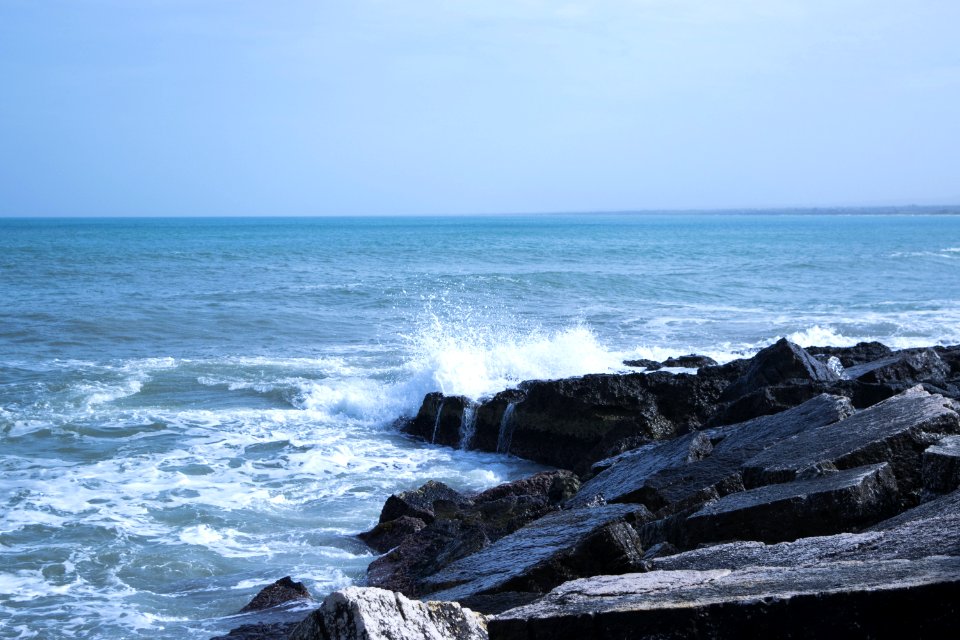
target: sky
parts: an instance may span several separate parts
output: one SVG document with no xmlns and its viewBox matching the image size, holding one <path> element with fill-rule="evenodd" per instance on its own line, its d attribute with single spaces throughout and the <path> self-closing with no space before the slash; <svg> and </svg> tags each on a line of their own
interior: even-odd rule
<svg viewBox="0 0 960 640">
<path fill-rule="evenodd" d="M 955 0 L 627 0 L 556 2 L 531 0 L 0 0 L 0 216 L 389 215 L 960 204 L 960 3 Z"/>
</svg>

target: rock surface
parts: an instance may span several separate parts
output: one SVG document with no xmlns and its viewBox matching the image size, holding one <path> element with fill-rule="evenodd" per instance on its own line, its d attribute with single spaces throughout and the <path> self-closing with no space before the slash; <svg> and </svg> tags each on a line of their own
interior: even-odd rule
<svg viewBox="0 0 960 640">
<path fill-rule="evenodd" d="M 642 553 L 636 533 L 627 521 L 647 517 L 646 510 L 636 505 L 609 505 L 597 507 L 560 511 L 541 518 L 508 536 L 480 552 L 462 559 L 431 576 L 425 582 L 425 587 L 432 590 L 428 597 L 433 599 L 459 601 L 473 607 L 477 597 L 502 592 L 542 593 L 566 580 L 597 573 L 619 573 L 637 569 L 642 559 Z"/>
<path fill-rule="evenodd" d="M 892 629 L 909 629 L 912 638 L 952 637 L 960 623 L 960 558 L 940 557 L 909 561 L 841 562 L 790 568 L 749 567 L 735 570 L 689 571 L 667 571 L 588 578 L 565 583 L 540 600 L 508 611 L 489 620 L 490 637 L 499 640 L 610 638 L 728 638 L 758 637 L 807 638 L 840 637 L 890 637 Z"/>
<path fill-rule="evenodd" d="M 488 640 L 485 618 L 455 603 L 447 602 L 425 602 L 413 601 L 400 594 L 376 588 L 350 587 L 329 595 L 320 606 L 295 628 L 289 636 L 289 640 Z"/>
<path fill-rule="evenodd" d="M 924 451 L 922 459 L 922 480 L 925 491 L 935 494 L 952 491 L 960 487 L 960 436 L 956 435 L 942 437 L 936 444 L 929 447 Z"/>
<path fill-rule="evenodd" d="M 286 576 L 261 590 L 250 602 L 241 609 L 239 613 L 244 613 L 266 609 L 295 600 L 307 600 L 311 599 L 310 593 L 302 582 L 294 582 L 290 576 Z"/>
</svg>

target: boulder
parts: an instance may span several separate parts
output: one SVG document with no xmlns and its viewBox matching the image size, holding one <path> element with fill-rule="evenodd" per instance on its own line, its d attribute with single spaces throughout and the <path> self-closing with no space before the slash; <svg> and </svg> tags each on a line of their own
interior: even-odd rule
<svg viewBox="0 0 960 640">
<path fill-rule="evenodd" d="M 422 602 L 411 600 L 400 594 L 376 588 L 350 587 L 329 595 L 318 609 L 313 612 L 295 628 L 289 636 L 289 640 L 487 640 L 486 618 L 453 602 Z"/>
<path fill-rule="evenodd" d="M 648 359 L 635 359 L 631 360 L 624 360 L 623 363 L 625 366 L 637 368 L 643 368 L 649 371 L 654 371 L 662 368 L 662 365 L 656 361 Z"/>
<path fill-rule="evenodd" d="M 808 347 L 805 350 L 825 364 L 830 357 L 836 357 L 844 369 L 889 357 L 894 352 L 888 347 L 876 341 L 872 342 L 861 342 L 851 347 Z"/>
<path fill-rule="evenodd" d="M 241 625 L 229 631 L 226 635 L 214 637 L 210 640 L 286 640 L 294 629 L 302 622 L 299 620 L 284 622 L 260 622 Z M 302 617 L 304 613 L 297 614 Z"/>
<path fill-rule="evenodd" d="M 277 606 L 291 601 L 302 600 L 310 600 L 311 596 L 305 585 L 301 582 L 294 582 L 289 575 L 262 589 L 250 602 L 241 609 L 239 613 L 244 613 L 261 610 Z"/>
<path fill-rule="evenodd" d="M 632 521 L 650 517 L 645 509 L 636 505 L 608 505 L 596 507 L 559 511 L 543 517 L 507 536 L 480 552 L 461 559 L 426 579 L 424 585 L 432 599 L 457 601 L 472 606 L 483 606 L 484 602 L 480 596 L 506 592 L 529 594 L 542 593 L 567 580 L 586 575 L 637 570 L 642 560 L 642 553 L 636 533 L 630 525 Z"/>
<path fill-rule="evenodd" d="M 957 489 L 960 485 L 960 435 L 953 435 L 944 437 L 924 451 L 922 458 L 922 478 L 924 490 L 934 494 L 945 493 Z"/>
<path fill-rule="evenodd" d="M 371 529 L 356 536 L 379 553 L 385 553 L 401 544 L 407 537 L 418 532 L 427 526 L 426 522 L 418 518 L 407 516 L 402 516 L 386 522 L 380 522 Z"/>
<path fill-rule="evenodd" d="M 531 521 L 557 509 L 562 501 L 572 496 L 580 485 L 577 479 L 570 471 L 551 471 L 538 474 L 489 489 L 469 499 L 457 494 L 453 497 L 446 492 L 453 491 L 441 483 L 428 483 L 416 492 L 405 492 L 438 500 L 403 499 L 396 502 L 402 504 L 412 503 L 422 509 L 430 505 L 430 523 L 418 528 L 408 515 L 379 524 L 371 531 L 360 535 L 364 540 L 371 540 L 371 545 L 384 540 L 377 549 L 385 554 L 368 567 L 368 583 L 372 586 L 387 588 L 414 597 L 423 594 L 421 580 L 458 559 L 480 550 Z M 406 528 L 412 530 L 407 536 L 392 536 L 391 524 L 402 530 Z M 405 509 L 387 510 L 386 505 L 384 511 L 388 516 L 409 511 Z"/>
<path fill-rule="evenodd" d="M 925 638 L 953 637 L 960 622 L 960 603 L 955 596 L 960 588 L 960 558 L 939 557 L 912 561 L 842 562 L 800 567 L 749 567 L 735 570 L 667 571 L 587 578 L 565 583 L 540 600 L 493 617 L 488 621 L 490 637 L 499 640 L 580 640 L 584 638 L 731 638 L 758 637 L 778 638 L 893 637 L 895 630 L 909 630 L 910 637 Z"/>
<path fill-rule="evenodd" d="M 845 377 L 863 382 L 886 384 L 898 383 L 906 388 L 921 382 L 927 382 L 942 386 L 950 372 L 950 368 L 933 349 L 920 350 L 899 352 L 885 358 L 846 368 L 844 373 Z"/>
<path fill-rule="evenodd" d="M 885 462 L 889 463 L 899 487 L 902 508 L 913 506 L 918 501 L 921 485 L 921 456 L 931 441 L 931 434 L 955 434 L 960 428 L 960 420 L 952 402 L 938 395 L 931 395 L 918 386 L 834 424 L 800 432 L 793 437 L 783 440 L 753 457 L 743 465 L 744 486 L 751 487 L 794 480 L 805 470 L 820 464 L 827 464 L 843 469 Z"/>
<path fill-rule="evenodd" d="M 748 541 L 727 543 L 658 557 L 644 556 L 650 570 L 684 570 L 735 569 L 748 566 L 802 566 L 841 561 L 914 560 L 930 556 L 960 556 L 960 536 L 954 532 L 960 531 L 960 490 L 950 495 L 907 511 L 893 518 L 881 522 L 860 533 L 843 533 L 827 536 L 808 537 L 776 544 Z"/>
<path fill-rule="evenodd" d="M 446 396 L 438 391 L 426 395 L 416 416 L 402 425 L 402 430 L 418 437 L 428 442 L 455 447 L 459 447 L 464 439 L 464 431 L 469 425 L 465 424 L 465 413 L 476 405 L 471 400 L 463 396 Z"/>
<path fill-rule="evenodd" d="M 428 524 L 434 520 L 436 504 L 452 503 L 456 505 L 468 504 L 469 500 L 463 495 L 441 482 L 431 480 L 415 490 L 406 491 L 390 496 L 382 509 L 379 522 L 384 523 L 405 516 L 419 519 Z"/>
<path fill-rule="evenodd" d="M 799 382 L 831 382 L 841 378 L 838 374 L 809 354 L 804 349 L 782 338 L 776 343 L 758 352 L 751 360 L 747 369 L 742 376 L 725 389 L 721 397 L 722 401 L 731 401 L 764 387 Z"/>
<path fill-rule="evenodd" d="M 640 502 L 655 512 L 675 512 L 733 492 L 743 490 L 740 467 L 748 459 L 779 441 L 806 430 L 834 423 L 852 414 L 854 409 L 845 398 L 821 395 L 793 409 L 742 423 L 682 436 L 670 441 L 652 444 L 614 459 L 609 467 L 584 484 L 579 493 L 569 504 L 575 506 L 596 502 L 599 496 L 608 502 Z"/>
<path fill-rule="evenodd" d="M 802 537 L 831 534 L 857 529 L 877 522 L 893 514 L 898 501 L 896 482 L 888 465 L 883 463 L 823 475 L 809 479 L 774 485 L 728 495 L 703 507 L 686 519 L 682 532 L 683 539 L 671 541 L 689 548 L 699 543 L 731 540 L 754 540 L 766 542 L 788 541 Z"/>
<path fill-rule="evenodd" d="M 696 354 L 689 354 L 681 356 L 668 358 L 661 363 L 663 367 L 698 368 L 709 366 L 714 366 L 718 364 L 715 360 L 707 356 Z"/>
</svg>

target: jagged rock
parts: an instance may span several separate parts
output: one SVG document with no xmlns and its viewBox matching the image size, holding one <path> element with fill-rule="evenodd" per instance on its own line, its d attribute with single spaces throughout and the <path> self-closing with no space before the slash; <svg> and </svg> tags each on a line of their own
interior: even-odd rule
<svg viewBox="0 0 960 640">
<path fill-rule="evenodd" d="M 725 389 L 721 397 L 721 401 L 731 401 L 764 387 L 793 382 L 831 382 L 839 379 L 839 375 L 813 357 L 800 347 L 783 338 L 776 343 L 760 351 L 750 360 L 750 364 L 745 373 L 736 381 Z"/>
<path fill-rule="evenodd" d="M 700 543 L 739 539 L 772 542 L 786 541 L 808 536 L 832 534 L 855 529 L 875 523 L 892 514 L 898 501 L 896 482 L 887 464 L 883 463 L 828 474 L 810 479 L 769 486 L 728 495 L 717 501 L 706 505 L 686 519 L 682 531 L 683 539 L 672 541 L 688 548 Z"/>
<path fill-rule="evenodd" d="M 428 442 L 456 447 L 460 445 L 462 433 L 464 413 L 465 408 L 476 404 L 464 396 L 446 396 L 438 391 L 426 395 L 416 416 L 404 424 L 402 428 L 406 432 L 419 437 Z"/>
<path fill-rule="evenodd" d="M 909 507 L 917 502 L 921 485 L 921 455 L 931 441 L 930 434 L 955 434 L 960 428 L 960 420 L 950 401 L 916 387 L 862 411 L 838 423 L 801 432 L 768 448 L 745 463 L 743 477 L 745 486 L 753 487 L 796 479 L 801 471 L 819 463 L 830 463 L 838 469 L 845 469 L 888 461 L 899 486 L 902 507 Z"/>
<path fill-rule="evenodd" d="M 210 640 L 287 640 L 291 632 L 301 623 L 298 619 L 297 621 L 268 623 L 261 622 L 241 625 L 231 630 L 226 635 L 214 637 Z"/>
<path fill-rule="evenodd" d="M 739 467 L 748 459 L 779 441 L 805 430 L 834 423 L 853 413 L 853 408 L 846 399 L 834 396 L 821 395 L 799 406 L 781 413 L 762 417 L 746 422 L 688 435 L 623 454 L 607 469 L 587 482 L 570 504 L 576 506 L 595 501 L 598 495 L 608 502 L 639 502 L 656 512 L 671 506 L 671 511 L 676 511 L 744 489 Z"/>
<path fill-rule="evenodd" d="M 385 553 L 402 543 L 404 539 L 428 526 L 423 520 L 409 516 L 402 516 L 392 520 L 378 523 L 372 530 L 360 533 L 356 536 L 379 553 Z"/>
<path fill-rule="evenodd" d="M 400 594 L 377 588 L 350 587 L 329 595 L 319 608 L 312 613 L 292 631 L 288 640 L 487 640 L 486 618 L 453 602 L 422 602 L 411 600 Z"/>
<path fill-rule="evenodd" d="M 588 578 L 565 583 L 538 601 L 508 611 L 489 620 L 490 637 L 499 640 L 580 640 L 584 638 L 656 638 L 661 639 L 766 637 L 770 638 L 895 637 L 895 630 L 909 630 L 910 637 L 925 638 L 953 637 L 960 622 L 960 604 L 956 596 L 960 587 L 960 558 L 940 557 L 913 561 L 843 562 L 801 567 L 750 567 L 736 570 L 690 571 L 667 571 Z"/>
<path fill-rule="evenodd" d="M 861 342 L 851 347 L 809 347 L 804 349 L 810 354 L 824 362 L 831 357 L 836 357 L 844 368 L 848 368 L 889 357 L 894 352 L 888 347 L 876 341 L 872 342 Z"/>
<path fill-rule="evenodd" d="M 623 363 L 625 366 L 639 368 L 643 368 L 649 371 L 654 371 L 662 368 L 662 365 L 657 361 L 646 359 L 635 359 L 631 360 L 624 360 Z"/>
<path fill-rule="evenodd" d="M 390 496 L 382 509 L 379 522 L 384 523 L 405 516 L 419 519 L 428 524 L 435 519 L 435 506 L 438 502 L 443 503 L 465 504 L 470 501 L 463 495 L 441 482 L 431 480 L 415 490 L 401 492 Z"/>
<path fill-rule="evenodd" d="M 936 351 L 929 349 L 917 351 L 907 351 L 896 353 L 886 358 L 850 367 L 845 370 L 845 377 L 864 382 L 887 384 L 898 383 L 908 387 L 923 381 L 942 385 L 950 372 L 950 368 L 939 356 Z"/>
<path fill-rule="evenodd" d="M 864 532 L 802 538 L 795 541 L 776 544 L 746 541 L 716 545 L 663 557 L 651 557 L 649 550 L 645 559 L 650 570 L 713 569 L 735 569 L 748 566 L 800 566 L 851 560 L 866 561 L 899 559 L 914 560 L 930 556 L 960 556 L 960 501 L 960 490 L 952 494 L 919 506 L 895 517 L 878 523 Z"/>
<path fill-rule="evenodd" d="M 689 354 L 681 356 L 668 358 L 661 363 L 663 367 L 699 368 L 709 366 L 714 366 L 718 364 L 715 360 L 707 356 L 696 354 Z"/>
<path fill-rule="evenodd" d="M 932 493 L 943 493 L 951 491 L 960 487 L 960 436 L 953 435 L 942 438 L 934 445 L 925 450 L 922 457 L 922 475 L 924 489 Z"/>
<path fill-rule="evenodd" d="M 422 594 L 421 580 L 456 560 L 479 550 L 528 523 L 558 508 L 559 504 L 575 492 L 580 483 L 570 471 L 540 472 L 532 476 L 486 490 L 470 499 L 452 500 L 437 500 L 433 502 L 434 516 L 430 523 L 397 542 L 392 539 L 385 555 L 373 562 L 368 568 L 368 581 L 370 585 L 398 591 L 414 597 Z M 368 536 L 391 523 L 386 522 L 363 536 Z M 428 491 L 424 494 L 437 495 Z"/>
<path fill-rule="evenodd" d="M 264 588 L 246 605 L 239 612 L 243 613 L 261 610 L 277 606 L 284 603 L 296 600 L 308 600 L 312 597 L 303 582 L 294 582 L 289 575 L 280 579 Z"/>
<path fill-rule="evenodd" d="M 481 552 L 461 559 L 426 579 L 425 588 L 431 591 L 428 597 L 439 600 L 452 600 L 476 607 L 483 607 L 484 601 L 477 597 L 503 592 L 542 593 L 566 580 L 587 575 L 637 570 L 642 560 L 642 552 L 636 532 L 627 521 L 648 518 L 647 510 L 636 505 L 608 505 L 597 507 L 561 511 L 550 514 L 503 538 Z"/>
</svg>

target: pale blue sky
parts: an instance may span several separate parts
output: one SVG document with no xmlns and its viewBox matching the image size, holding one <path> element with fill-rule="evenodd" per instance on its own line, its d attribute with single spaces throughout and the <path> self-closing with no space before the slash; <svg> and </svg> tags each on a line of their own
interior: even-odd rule
<svg viewBox="0 0 960 640">
<path fill-rule="evenodd" d="M 418 214 L 960 203 L 960 3 L 956 0 L 620 0 L 577 2 L 466 0 L 271 0 L 0 0 L 0 215 L 247 215 Z"/>
</svg>

